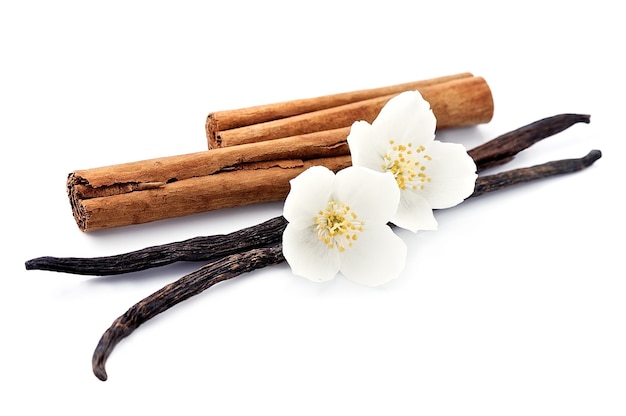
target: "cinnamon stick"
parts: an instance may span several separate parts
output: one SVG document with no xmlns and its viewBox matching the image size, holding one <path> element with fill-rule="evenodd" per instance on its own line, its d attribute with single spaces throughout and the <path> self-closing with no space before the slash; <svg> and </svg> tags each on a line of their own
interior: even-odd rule
<svg viewBox="0 0 626 416">
<path fill-rule="evenodd" d="M 167 158 L 133 163 L 133 170 L 124 165 L 73 172 L 68 176 L 67 187 L 74 217 L 81 231 L 88 231 L 137 224 L 214 210 L 284 199 L 289 192 L 289 181 L 311 166 L 323 165 L 335 171 L 345 168 L 351 164 L 350 156 L 327 157 L 319 159 L 268 160 L 255 163 L 241 163 L 210 174 L 199 176 L 189 175 L 197 168 L 197 164 L 189 164 L 190 169 L 177 172 L 184 178 L 180 181 L 175 175 L 178 168 L 187 166 L 184 156 L 171 161 Z M 134 173 L 134 179 L 129 183 L 120 182 L 133 177 L 130 172 Z M 196 160 L 198 155 L 193 154 L 189 159 Z M 115 177 L 118 169 L 121 173 L 119 178 Z M 160 176 L 153 176 L 156 171 Z"/>
<path fill-rule="evenodd" d="M 458 79 L 472 77 L 472 73 L 466 72 L 457 74 L 377 88 L 369 89 L 295 100 L 231 110 L 212 112 L 207 118 L 207 137 L 209 129 L 226 130 L 265 122 L 339 106 L 369 99 L 417 89 Z"/>
<path fill-rule="evenodd" d="M 256 113 L 272 112 L 288 114 L 300 109 L 290 102 L 258 107 L 254 110 L 234 110 L 230 112 L 211 113 L 207 118 L 206 129 L 209 148 L 218 148 L 274 139 L 351 126 L 353 122 L 360 120 L 372 122 L 385 104 L 402 90 L 389 93 L 390 89 L 378 89 L 387 94 L 308 112 L 263 122 L 251 123 L 247 120 L 257 121 Z M 490 88 L 484 79 L 466 74 L 462 74 L 446 79 L 417 85 L 413 84 L 406 90 L 417 89 L 430 104 L 437 119 L 437 128 L 441 129 L 479 124 L 489 122 L 493 116 L 494 104 Z M 240 114 L 252 114 L 250 118 L 241 122 L 242 126 L 227 128 L 223 127 L 238 125 L 230 121 Z M 313 103 L 318 100 L 326 105 L 327 101 L 326 97 L 312 99 Z"/>
</svg>

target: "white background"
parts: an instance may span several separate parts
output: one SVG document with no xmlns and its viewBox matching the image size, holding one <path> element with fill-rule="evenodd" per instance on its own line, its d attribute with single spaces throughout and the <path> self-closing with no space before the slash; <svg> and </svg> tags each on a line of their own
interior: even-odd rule
<svg viewBox="0 0 626 416">
<path fill-rule="evenodd" d="M 494 3 L 490 2 L 307 2 L 135 2 L 7 1 L 0 6 L 0 136 L 2 140 L 2 260 L 0 316 L 0 414 L 137 414 L 412 415 L 626 415 L 626 274 L 623 266 L 625 225 L 623 211 L 624 115 L 623 15 L 607 1 Z M 590 149 L 601 149 L 604 155 L 591 169 L 475 199 L 437 214 L 439 231 L 401 234 L 411 251 L 403 276 L 378 289 L 363 288 L 340 277 L 322 285 L 293 276 L 285 263 L 222 283 L 150 321 L 118 345 L 108 361 L 109 380 L 101 383 L 91 372 L 91 354 L 103 331 L 134 303 L 200 265 L 184 264 L 124 276 L 97 278 L 24 270 L 24 260 L 39 256 L 103 256 L 197 236 L 229 232 L 281 214 L 280 203 L 203 214 L 180 219 L 85 234 L 76 228 L 65 192 L 65 176 L 74 170 L 205 150 L 204 121 L 208 112 L 417 80 L 467 71 L 485 77 L 493 92 L 496 110 L 491 124 L 445 132 L 440 139 L 461 142 L 469 148 L 540 118 L 566 112 L 591 113 L 591 125 L 580 124 L 525 151 L 508 168 L 585 155 Z"/>
</svg>

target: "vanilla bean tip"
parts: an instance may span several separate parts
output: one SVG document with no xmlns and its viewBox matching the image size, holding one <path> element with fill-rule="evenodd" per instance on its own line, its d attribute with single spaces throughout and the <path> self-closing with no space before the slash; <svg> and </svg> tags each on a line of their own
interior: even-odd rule
<svg viewBox="0 0 626 416">
<path fill-rule="evenodd" d="M 582 159 L 583 162 L 585 167 L 591 166 L 595 162 L 602 157 L 602 153 L 599 149 L 595 149 L 593 150 L 592 150 L 585 156 Z"/>
<path fill-rule="evenodd" d="M 100 380 L 105 382 L 108 378 L 108 376 L 105 369 L 104 362 L 100 363 L 97 363 L 99 364 L 94 363 L 93 368 L 93 372 L 96 377 Z"/>
<path fill-rule="evenodd" d="M 537 123 L 540 123 L 546 121 L 561 123 L 563 124 L 563 127 L 573 125 L 579 123 L 590 124 L 590 114 L 568 113 L 562 113 L 551 117 L 547 117 L 541 120 L 538 120 Z"/>
<path fill-rule="evenodd" d="M 48 260 L 52 257 L 44 256 L 46 257 L 41 257 L 35 258 L 28 260 L 25 262 L 25 266 L 26 270 L 51 270 L 46 266 L 49 262 Z"/>
<path fill-rule="evenodd" d="M 588 114 L 571 114 L 571 115 L 576 122 L 581 122 L 587 124 L 591 123 L 590 122 L 590 115 Z"/>
</svg>

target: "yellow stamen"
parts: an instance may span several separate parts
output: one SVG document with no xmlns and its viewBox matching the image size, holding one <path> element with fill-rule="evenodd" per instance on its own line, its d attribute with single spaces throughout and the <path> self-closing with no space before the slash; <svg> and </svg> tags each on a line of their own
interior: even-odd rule
<svg viewBox="0 0 626 416">
<path fill-rule="evenodd" d="M 330 201 L 325 209 L 318 212 L 319 216 L 314 218 L 315 224 L 315 231 L 318 235 L 318 239 L 328 246 L 331 249 L 337 248 L 340 252 L 344 252 L 345 250 L 353 245 L 353 241 L 357 241 L 357 233 L 363 231 L 364 221 L 357 221 L 358 215 L 347 205 L 334 201 Z"/>
<path fill-rule="evenodd" d="M 383 170 L 391 172 L 394 176 L 401 190 L 409 189 L 418 190 L 423 190 L 425 185 L 417 186 L 414 182 L 421 183 L 431 182 L 431 178 L 425 175 L 427 166 L 416 160 L 417 155 L 425 151 L 425 146 L 421 145 L 414 149 L 415 153 L 408 149 L 413 149 L 413 144 L 410 142 L 405 145 L 395 145 L 395 140 L 389 140 L 389 145 L 387 153 L 383 157 L 383 162 L 382 166 Z M 432 156 L 425 154 L 422 157 L 424 161 L 432 161 Z"/>
</svg>

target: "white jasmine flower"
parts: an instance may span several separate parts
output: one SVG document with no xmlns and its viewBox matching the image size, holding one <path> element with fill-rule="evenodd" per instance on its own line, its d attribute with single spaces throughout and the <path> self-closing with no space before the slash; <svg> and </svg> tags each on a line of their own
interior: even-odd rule
<svg viewBox="0 0 626 416">
<path fill-rule="evenodd" d="M 387 224 L 397 209 L 400 193 L 393 176 L 360 167 L 350 167 L 340 171 L 336 174 L 321 165 L 310 168 L 291 181 L 291 190 L 285 201 L 283 215 L 289 222 L 283 234 L 283 253 L 294 274 L 316 281 L 325 281 L 334 278 L 339 271 L 348 279 L 369 286 L 377 286 L 397 277 L 404 268 L 407 249 L 404 243 Z"/>
<path fill-rule="evenodd" d="M 371 125 L 365 121 L 355 122 L 347 139 L 351 152 L 353 165 L 367 167 L 374 170 L 393 173 L 401 193 L 401 200 L 397 211 L 391 221 L 398 226 L 412 231 L 437 229 L 437 223 L 431 210 L 453 207 L 473 193 L 477 175 L 475 163 L 461 144 L 445 143 L 434 140 L 435 136 L 436 120 L 428 102 L 424 100 L 418 91 L 401 93 L 388 102 Z"/>
</svg>

